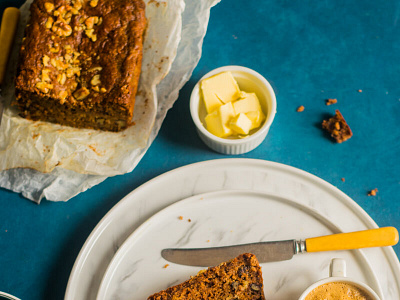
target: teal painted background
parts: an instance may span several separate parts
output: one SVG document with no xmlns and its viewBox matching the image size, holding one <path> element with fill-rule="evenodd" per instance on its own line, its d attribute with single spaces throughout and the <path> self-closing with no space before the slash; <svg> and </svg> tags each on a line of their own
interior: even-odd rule
<svg viewBox="0 0 400 300">
<path fill-rule="evenodd" d="M 204 43 L 202 57 L 190 80 L 182 90 L 178 100 L 169 112 L 158 136 L 133 173 L 112 178 L 64 203 L 43 202 L 37 205 L 12 192 L 0 189 L 0 290 L 14 294 L 23 299 L 62 299 L 71 269 L 81 247 L 92 230 L 109 209 L 131 191 L 145 182 L 167 171 L 195 162 L 228 157 L 211 151 L 197 137 L 189 112 L 189 97 L 194 84 L 208 71 L 224 65 L 242 65 L 256 70 L 268 79 L 275 90 L 278 103 L 277 115 L 266 140 L 254 151 L 237 157 L 256 158 L 278 162 L 299 168 L 320 177 L 339 188 L 353 199 L 381 226 L 391 225 L 400 229 L 400 66 L 400 2 L 392 0 L 384 1 L 339 1 L 335 0 L 317 1 L 259 1 L 224 0 L 210 11 L 211 17 Z M 339 108 L 354 132 L 354 137 L 342 144 L 335 144 L 320 128 L 321 120 L 332 113 Z M 19 6 L 23 1 L 0 1 L 0 13 L 9 5 Z M 325 106 L 326 98 L 338 98 L 337 105 Z M 367 197 L 367 192 L 376 187 L 379 191 L 376 197 Z M 295 112 L 299 105 L 305 105 L 304 113 Z M 395 246 L 396 255 L 400 255 L 400 246 Z"/>
</svg>

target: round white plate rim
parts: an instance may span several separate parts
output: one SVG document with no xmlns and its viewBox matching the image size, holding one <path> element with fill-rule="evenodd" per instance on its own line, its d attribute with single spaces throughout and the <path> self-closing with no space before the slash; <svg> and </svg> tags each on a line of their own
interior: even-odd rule
<svg viewBox="0 0 400 300">
<path fill-rule="evenodd" d="M 73 266 L 68 282 L 64 300 L 73 300 L 75 295 L 82 293 L 84 291 L 79 291 L 77 286 L 80 280 L 80 276 L 84 275 L 83 267 L 95 244 L 101 237 L 107 226 L 112 224 L 113 220 L 117 218 L 119 214 L 123 214 L 125 206 L 128 206 L 130 202 L 135 202 L 135 195 L 170 176 L 182 173 L 192 173 L 191 177 L 197 174 L 200 170 L 214 168 L 221 164 L 231 166 L 240 166 L 247 169 L 259 168 L 274 169 L 292 174 L 301 178 L 309 180 L 336 195 L 335 199 L 346 205 L 365 225 L 365 229 L 379 228 L 373 220 L 359 205 L 348 196 L 336 187 L 322 179 L 312 174 L 292 166 L 266 160 L 246 158 L 223 158 L 218 159 L 203 161 L 183 166 L 164 173 L 150 180 L 136 188 L 117 203 L 101 220 L 91 232 L 80 251 Z M 397 287 L 400 291 L 400 266 L 398 263 L 398 259 L 392 247 L 386 247 L 382 250 L 387 260 L 391 262 L 390 268 L 395 276 Z"/>
<path fill-rule="evenodd" d="M 311 207 L 297 202 L 291 199 L 259 191 L 243 190 L 223 190 L 219 191 L 204 193 L 185 198 L 173 203 L 155 214 L 148 219 L 132 232 L 122 245 L 118 249 L 107 268 L 100 285 L 96 300 L 104 300 L 109 287 L 110 281 L 121 261 L 131 248 L 136 239 L 140 237 L 147 228 L 158 218 L 180 206 L 189 204 L 196 201 L 200 198 L 208 199 L 208 200 L 227 196 L 238 197 L 240 193 L 247 198 L 257 196 L 275 201 L 282 201 L 303 211 L 307 211 L 331 227 L 340 232 L 344 232 L 339 226 L 327 218 Z M 366 272 L 369 272 L 374 281 L 374 290 L 382 299 L 382 293 L 381 286 L 376 275 L 363 252 L 359 250 L 352 250 L 360 256 L 365 264 Z"/>
</svg>

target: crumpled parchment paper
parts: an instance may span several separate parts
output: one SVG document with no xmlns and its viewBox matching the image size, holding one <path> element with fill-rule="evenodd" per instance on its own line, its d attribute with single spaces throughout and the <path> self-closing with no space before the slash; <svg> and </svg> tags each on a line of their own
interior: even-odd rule
<svg viewBox="0 0 400 300">
<path fill-rule="evenodd" d="M 106 179 L 107 177 L 131 172 L 143 156 L 155 138 L 168 111 L 179 96 L 179 91 L 188 80 L 200 58 L 203 39 L 206 32 L 211 8 L 221 0 L 172 0 L 164 1 L 146 0 L 146 14 L 149 24 L 145 39 L 143 64 L 134 116 L 135 125 L 120 133 L 104 132 L 86 129 L 78 129 L 42 122 L 32 122 L 19 117 L 14 109 L 9 107 L 5 111 L 0 131 L 0 171 L 0 186 L 21 193 L 25 197 L 39 203 L 44 198 L 54 201 L 65 201 Z M 14 94 L 13 78 L 17 59 L 17 49 L 11 58 L 10 71 L 6 80 L 5 99 L 10 102 Z M 21 9 L 22 15 L 22 24 L 17 36 L 18 41 L 22 40 L 23 28 L 27 22 L 29 6 L 32 0 L 28 0 Z"/>
</svg>

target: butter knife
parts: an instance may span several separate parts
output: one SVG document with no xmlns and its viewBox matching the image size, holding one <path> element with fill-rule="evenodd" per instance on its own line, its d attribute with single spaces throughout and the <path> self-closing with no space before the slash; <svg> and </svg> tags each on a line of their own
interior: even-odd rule
<svg viewBox="0 0 400 300">
<path fill-rule="evenodd" d="M 1 86 L 3 83 L 8 62 L 16 31 L 20 15 L 19 9 L 14 7 L 5 8 L 2 18 L 0 30 L 0 125 L 2 117 L 4 107 L 3 99 L 1 95 Z"/>
<path fill-rule="evenodd" d="M 296 253 L 359 249 L 361 248 L 391 246 L 397 244 L 399 237 L 397 229 L 393 227 L 384 227 L 382 228 L 346 233 L 342 233 L 305 239 L 304 241 L 300 240 L 289 240 L 264 242 L 209 248 L 173 248 L 163 249 L 161 253 L 162 257 L 167 260 L 174 263 L 185 265 L 207 267 L 214 266 L 231 259 L 243 253 L 253 253 L 261 263 L 290 260 Z"/>
</svg>

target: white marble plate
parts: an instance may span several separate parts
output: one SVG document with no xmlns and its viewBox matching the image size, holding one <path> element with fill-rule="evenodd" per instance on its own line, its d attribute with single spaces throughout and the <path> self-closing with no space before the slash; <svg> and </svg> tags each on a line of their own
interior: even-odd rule
<svg viewBox="0 0 400 300">
<path fill-rule="evenodd" d="M 253 159 L 237 159 L 233 158 L 207 161 L 185 166 L 156 177 L 133 191 L 112 208 L 96 227 L 86 241 L 78 256 L 70 276 L 65 296 L 66 300 L 95 299 L 106 270 L 118 249 L 137 228 L 156 213 L 182 199 L 209 192 L 232 190 L 255 191 L 294 201 L 302 206 L 311 208 L 337 226 L 344 232 L 376 228 L 376 223 L 350 198 L 338 189 L 320 178 L 298 169 L 277 163 Z M 370 265 L 373 275 L 381 289 L 383 300 L 400 300 L 400 269 L 398 259 L 391 247 L 363 249 L 359 251 L 365 258 L 366 262 L 365 266 Z M 286 276 L 302 285 L 306 286 L 315 280 L 326 276 L 326 271 L 322 265 L 312 267 L 313 273 L 296 274 L 301 278 L 296 279 L 289 268 Z M 268 287 L 275 289 L 284 284 L 283 276 L 268 283 Z M 275 267 L 271 265 L 267 268 L 274 268 L 271 272 L 295 261 L 299 261 L 299 257 L 294 257 L 292 261 L 281 262 Z M 328 232 L 340 229 L 321 221 Z M 289 236 L 284 238 L 305 238 L 300 231 L 294 236 Z M 189 270 L 181 273 L 183 276 L 193 272 L 191 266 Z M 162 263 L 160 271 L 171 272 L 172 268 L 162 269 Z M 360 265 L 361 257 L 353 265 Z M 353 271 L 358 272 L 362 269 L 358 267 Z M 284 300 L 276 298 L 272 295 L 271 299 Z M 372 286 L 371 279 L 366 279 Z M 192 223 L 177 223 L 188 225 Z M 210 245 L 214 242 L 210 238 Z M 362 255 L 351 254 L 358 257 Z"/>
<path fill-rule="evenodd" d="M 341 232 L 338 227 L 314 210 L 291 200 L 259 192 L 247 191 L 223 191 L 194 196 L 176 203 L 156 214 L 144 223 L 128 238 L 115 255 L 106 272 L 99 290 L 97 300 L 116 299 L 146 299 L 149 295 L 186 280 L 203 268 L 177 265 L 164 260 L 161 256 L 161 249 L 173 247 L 198 247 L 221 246 L 254 242 L 305 238 Z M 330 260 L 334 257 L 344 258 L 348 266 L 348 276 L 367 283 L 381 295 L 380 288 L 375 275 L 367 261 L 360 251 L 339 251 L 321 253 L 299 254 L 289 261 L 262 264 L 266 299 L 297 299 L 308 286 L 310 281 L 318 281 L 321 270 L 328 277 Z"/>
</svg>

